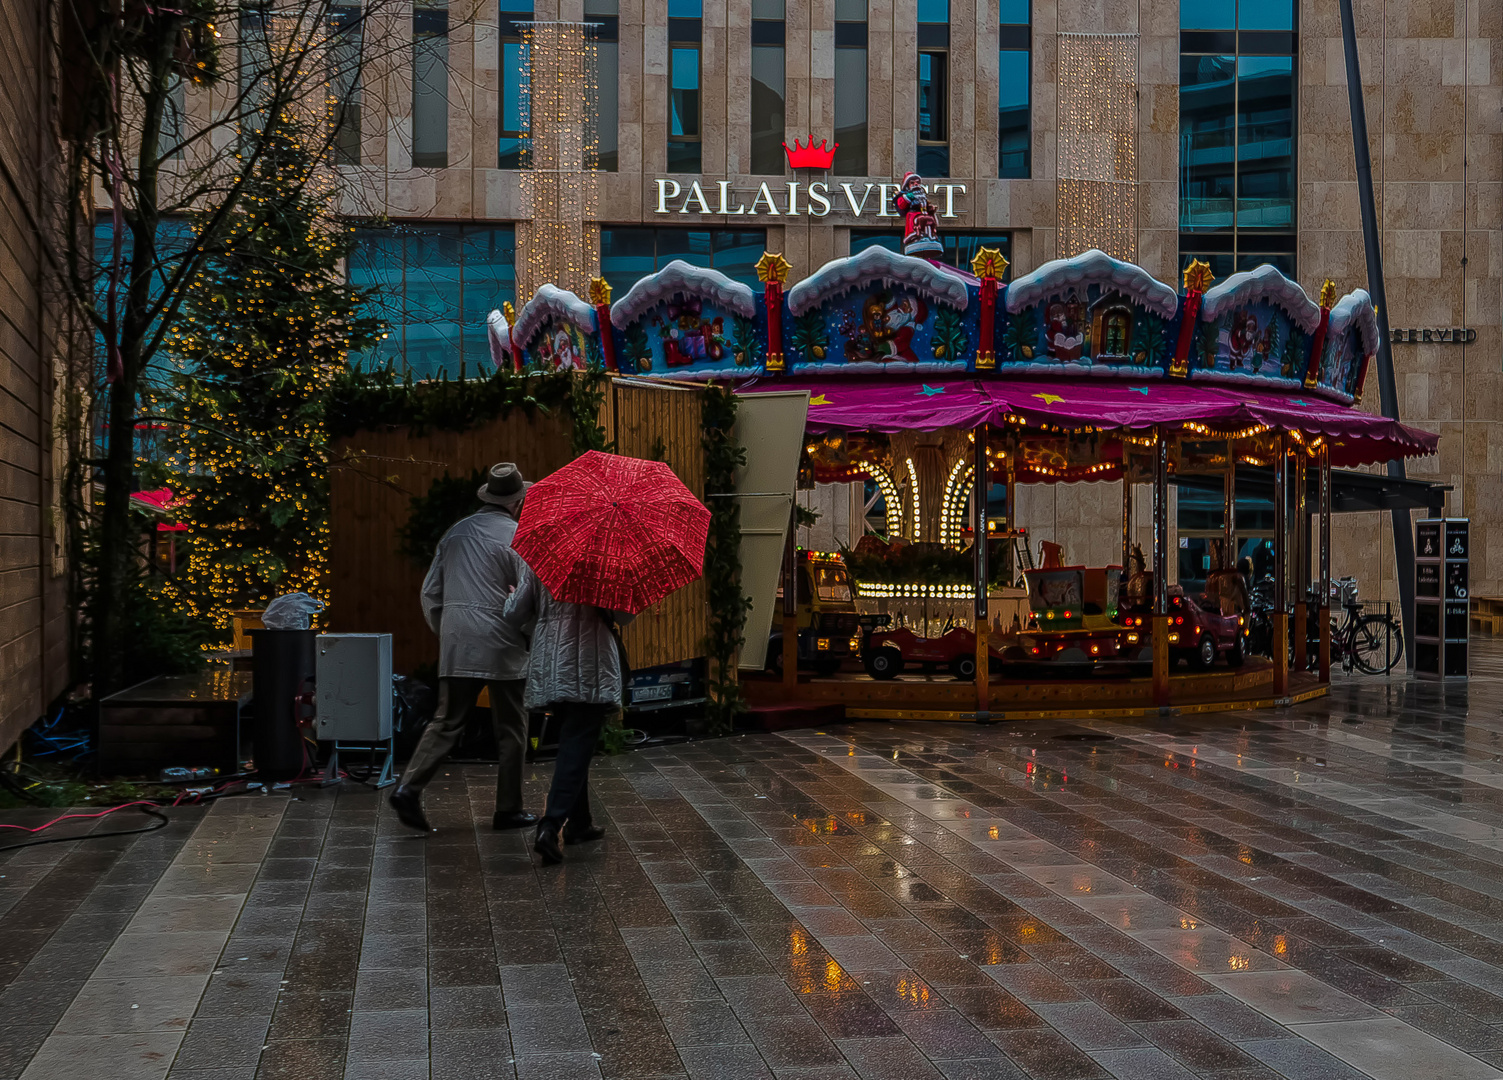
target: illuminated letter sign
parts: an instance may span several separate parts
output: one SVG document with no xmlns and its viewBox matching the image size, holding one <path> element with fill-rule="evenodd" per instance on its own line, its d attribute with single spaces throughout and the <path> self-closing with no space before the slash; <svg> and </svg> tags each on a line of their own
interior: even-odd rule
<svg viewBox="0 0 1503 1080">
<path fill-rule="evenodd" d="M 715 180 L 713 192 L 706 192 L 708 181 L 692 180 L 686 190 L 679 181 L 667 178 L 655 178 L 653 213 L 658 215 L 733 216 L 804 216 L 824 218 L 832 214 L 857 218 L 867 217 L 892 218 L 899 216 L 891 208 L 891 201 L 899 186 L 889 183 L 858 185 L 839 183 L 837 191 L 830 181 L 788 181 L 785 192 L 775 193 L 768 183 L 762 183 L 754 189 L 734 190 L 730 180 Z M 939 198 L 940 218 L 954 219 L 964 212 L 957 198 L 967 193 L 966 184 L 935 184 L 932 189 Z"/>
</svg>

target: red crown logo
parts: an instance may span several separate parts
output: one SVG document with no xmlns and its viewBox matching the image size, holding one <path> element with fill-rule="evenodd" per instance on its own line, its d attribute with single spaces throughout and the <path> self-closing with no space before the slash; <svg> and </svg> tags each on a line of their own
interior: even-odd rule
<svg viewBox="0 0 1503 1080">
<path fill-rule="evenodd" d="M 796 138 L 791 149 L 785 141 L 783 145 L 790 166 L 795 169 L 803 168 L 828 170 L 832 167 L 834 154 L 840 143 L 829 147 L 827 138 L 816 147 L 810 135 L 807 145 L 801 146 Z"/>
</svg>

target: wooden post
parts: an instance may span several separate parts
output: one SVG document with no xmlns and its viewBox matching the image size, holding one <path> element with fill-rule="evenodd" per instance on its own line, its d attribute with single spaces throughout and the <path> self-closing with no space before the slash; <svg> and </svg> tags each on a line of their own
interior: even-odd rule
<svg viewBox="0 0 1503 1080">
<path fill-rule="evenodd" d="M 978 720 L 989 719 L 989 672 L 990 666 L 988 585 L 989 581 L 987 515 L 987 494 L 989 486 L 989 461 L 987 451 L 989 428 L 984 424 L 975 429 L 974 455 L 973 512 L 975 583 L 975 603 L 974 616 L 976 663 L 975 680 Z"/>
<path fill-rule="evenodd" d="M 1152 505 L 1153 641 L 1152 693 L 1154 705 L 1161 707 L 1169 705 L 1169 683 L 1170 661 L 1168 646 L 1168 587 L 1167 576 L 1168 550 L 1167 493 L 1168 439 L 1163 427 L 1156 427 L 1155 435 Z"/>
<path fill-rule="evenodd" d="M 1288 460 L 1284 435 L 1280 434 L 1276 440 L 1276 457 L 1273 468 L 1274 490 L 1274 528 L 1275 546 L 1272 624 L 1274 683 L 1274 691 L 1277 697 L 1287 697 L 1289 692 L 1288 616 L 1288 581 L 1286 566 L 1288 560 L 1289 534 L 1287 506 L 1287 470 Z"/>
<path fill-rule="evenodd" d="M 796 538 L 796 509 L 790 506 L 790 519 L 784 556 L 783 577 L 783 683 L 785 690 L 792 691 L 797 686 L 798 658 Z"/>
<path fill-rule="evenodd" d="M 1330 552 L 1331 502 L 1331 476 L 1329 446 L 1322 445 L 1319 452 L 1319 503 L 1320 533 L 1319 566 L 1319 677 L 1321 682 L 1329 684 L 1331 668 Z"/>
<path fill-rule="evenodd" d="M 1308 668 L 1308 619 L 1309 551 L 1307 528 L 1308 524 L 1306 455 L 1302 445 L 1296 453 L 1294 467 L 1294 526 L 1296 534 L 1292 550 L 1294 554 L 1293 571 L 1295 595 L 1294 616 L 1294 670 L 1305 672 Z"/>
<path fill-rule="evenodd" d="M 1124 437 L 1122 444 L 1122 547 L 1121 564 L 1123 568 L 1123 582 L 1125 582 L 1130 570 L 1133 501 L 1130 474 L 1130 442 Z"/>
</svg>

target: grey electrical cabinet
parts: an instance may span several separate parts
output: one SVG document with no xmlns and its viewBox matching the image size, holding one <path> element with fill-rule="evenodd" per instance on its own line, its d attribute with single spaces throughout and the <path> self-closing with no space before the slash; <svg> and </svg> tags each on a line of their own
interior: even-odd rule
<svg viewBox="0 0 1503 1080">
<path fill-rule="evenodd" d="M 341 633 L 319 635 L 316 639 L 316 737 L 320 740 L 372 743 L 386 741 L 392 737 L 393 720 L 392 705 L 393 685 L 392 634 Z"/>
<path fill-rule="evenodd" d="M 1463 518 L 1422 519 L 1416 523 L 1414 667 L 1418 674 L 1446 677 L 1464 677 L 1468 675 L 1469 599 L 1469 520 Z"/>
</svg>

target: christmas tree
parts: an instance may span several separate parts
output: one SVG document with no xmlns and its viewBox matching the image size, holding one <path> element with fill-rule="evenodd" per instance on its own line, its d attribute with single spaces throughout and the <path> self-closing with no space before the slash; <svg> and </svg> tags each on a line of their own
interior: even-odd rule
<svg viewBox="0 0 1503 1080">
<path fill-rule="evenodd" d="M 191 554 L 167 590 L 182 611 L 227 630 L 231 609 L 263 605 L 277 595 L 301 590 L 321 597 L 328 532 L 327 438 L 323 421 L 328 388 L 352 351 L 368 349 L 383 332 L 368 308 L 370 296 L 346 284 L 341 269 L 352 243 L 349 229 L 337 223 L 330 171 L 322 160 L 328 142 L 316 125 L 287 114 L 243 135 L 242 154 L 253 162 L 225 253 L 211 258 L 189 289 L 167 344 L 175 368 L 153 411 L 165 419 L 164 456 L 147 470 L 177 494 L 173 506 L 186 531 Z"/>
</svg>

